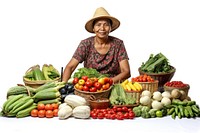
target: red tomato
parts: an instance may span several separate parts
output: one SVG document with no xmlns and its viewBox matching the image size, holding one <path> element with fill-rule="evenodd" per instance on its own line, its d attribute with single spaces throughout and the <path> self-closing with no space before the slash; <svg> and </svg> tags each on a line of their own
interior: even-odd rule
<svg viewBox="0 0 200 133">
<path fill-rule="evenodd" d="M 109 83 L 110 79 L 111 78 L 105 77 L 104 78 L 104 83 Z"/>
<path fill-rule="evenodd" d="M 46 111 L 44 110 L 39 110 L 38 113 L 38 117 L 41 118 L 45 117 L 45 115 Z"/>
<path fill-rule="evenodd" d="M 122 109 L 123 112 L 128 112 L 128 108 L 125 106 L 123 106 Z"/>
<path fill-rule="evenodd" d="M 134 112 L 129 112 L 129 119 L 133 119 L 135 116 Z"/>
<path fill-rule="evenodd" d="M 88 77 L 89 76 L 82 76 L 81 79 L 84 79 L 82 80 L 87 81 Z"/>
<path fill-rule="evenodd" d="M 98 78 L 94 77 L 89 79 L 93 82 L 97 82 L 98 80 Z"/>
<path fill-rule="evenodd" d="M 80 78 L 75 77 L 73 80 L 73 83 L 74 85 L 78 83 L 79 79 Z"/>
<path fill-rule="evenodd" d="M 89 91 L 89 87 L 85 85 L 83 87 L 83 91 Z"/>
<path fill-rule="evenodd" d="M 38 115 L 38 110 L 37 109 L 33 109 L 31 112 L 31 116 L 33 117 L 37 117 Z"/>
<path fill-rule="evenodd" d="M 46 104 L 45 106 L 45 110 L 53 110 L 53 106 L 50 104 Z"/>
<path fill-rule="evenodd" d="M 86 86 L 90 88 L 90 86 L 91 88 L 93 84 L 92 80 L 88 79 L 85 83 Z"/>
<path fill-rule="evenodd" d="M 95 82 L 94 85 L 95 88 L 96 86 L 97 90 L 101 89 L 101 85 L 102 86 L 99 82 Z"/>
<path fill-rule="evenodd" d="M 88 90 L 91 92 L 96 92 L 97 90 L 97 88 L 96 87 L 92 87 Z"/>
<path fill-rule="evenodd" d="M 112 85 L 113 85 L 113 79 L 111 77 L 109 80 L 109 84 Z"/>
<path fill-rule="evenodd" d="M 57 117 L 58 115 L 58 109 L 54 109 L 53 111 L 53 115 Z"/>
<path fill-rule="evenodd" d="M 53 108 L 53 111 L 54 109 L 58 109 L 59 105 L 58 103 L 53 103 L 51 104 Z"/>
<path fill-rule="evenodd" d="M 47 110 L 45 114 L 45 115 L 47 118 L 51 118 L 55 115 L 54 114 L 52 110 Z"/>
<path fill-rule="evenodd" d="M 37 106 L 37 109 L 40 110 L 44 110 L 45 109 L 45 105 L 43 103 L 39 103 Z"/>
</svg>

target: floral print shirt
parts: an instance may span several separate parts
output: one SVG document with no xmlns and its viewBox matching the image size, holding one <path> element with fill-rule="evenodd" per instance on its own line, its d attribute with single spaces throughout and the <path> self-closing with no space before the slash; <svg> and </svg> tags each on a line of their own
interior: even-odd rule
<svg viewBox="0 0 200 133">
<path fill-rule="evenodd" d="M 94 44 L 94 36 L 93 36 L 81 41 L 74 54 L 73 57 L 79 61 L 79 63 L 84 63 L 84 67 L 89 68 L 93 68 L 103 74 L 109 74 L 110 77 L 113 77 L 119 74 L 120 73 L 120 69 L 119 62 L 126 59 L 129 60 L 128 55 L 124 45 L 123 41 L 115 37 L 109 36 L 110 43 L 110 47 L 109 51 L 105 54 L 103 55 L 101 54 L 95 49 Z"/>
</svg>

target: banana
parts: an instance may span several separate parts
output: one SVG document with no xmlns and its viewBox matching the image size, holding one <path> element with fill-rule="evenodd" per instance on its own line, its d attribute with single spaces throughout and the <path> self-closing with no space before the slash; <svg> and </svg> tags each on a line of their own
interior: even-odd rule
<svg viewBox="0 0 200 133">
<path fill-rule="evenodd" d="M 132 90 L 130 86 L 128 85 L 130 84 L 127 84 L 125 85 L 128 91 L 131 91 Z"/>
<path fill-rule="evenodd" d="M 134 82 L 134 84 L 133 84 L 137 91 L 141 91 L 142 89 L 141 83 L 140 85 L 138 82 Z"/>
<path fill-rule="evenodd" d="M 133 82 L 128 82 L 128 84 L 130 87 L 132 91 L 136 91 L 136 89 L 132 83 Z"/>
</svg>

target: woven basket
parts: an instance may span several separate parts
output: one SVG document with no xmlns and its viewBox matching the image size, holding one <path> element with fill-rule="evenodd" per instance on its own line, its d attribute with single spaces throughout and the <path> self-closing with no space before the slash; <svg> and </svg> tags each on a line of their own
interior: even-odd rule
<svg viewBox="0 0 200 133">
<path fill-rule="evenodd" d="M 53 80 L 46 80 L 34 81 L 30 81 L 26 80 L 23 76 L 23 81 L 26 86 L 29 86 L 36 89 L 37 88 L 42 85 L 43 85 L 48 82 L 53 81 L 59 81 L 62 79 L 60 77 Z"/>
<path fill-rule="evenodd" d="M 171 92 L 171 91 L 175 89 L 182 90 L 186 93 L 186 95 L 187 97 L 189 92 L 190 86 L 188 85 L 185 87 L 179 88 L 175 87 L 171 87 L 164 85 L 164 90 L 167 91 Z"/>
<path fill-rule="evenodd" d="M 88 103 L 88 105 L 91 99 L 92 96 L 93 99 L 108 98 L 109 98 L 111 90 L 112 87 L 108 88 L 110 89 L 104 91 L 98 92 L 88 92 L 79 90 L 75 88 L 74 90 L 74 94 L 77 95 L 81 96 L 81 97 L 85 98 Z"/>
<path fill-rule="evenodd" d="M 175 73 L 176 69 L 172 66 L 170 67 L 175 71 L 173 71 L 169 73 L 158 73 L 160 74 L 156 73 L 149 73 L 141 71 L 139 67 L 138 70 L 140 75 L 144 75 L 145 74 L 150 76 L 154 79 L 159 81 L 158 86 L 158 91 L 163 92 L 164 90 L 163 86 L 164 86 L 165 83 L 171 80 Z"/>
<path fill-rule="evenodd" d="M 125 91 L 127 95 L 131 96 L 136 99 L 136 104 L 140 103 L 139 102 L 142 91 L 138 92 L 132 91 Z"/>
<path fill-rule="evenodd" d="M 53 80 L 46 80 L 32 81 L 26 79 L 24 75 L 23 77 L 23 81 L 26 86 L 29 86 L 33 88 L 37 88 L 42 85 L 48 82 L 53 81 L 61 81 L 61 77 L 56 78 Z M 27 73 L 34 69 L 37 65 L 35 65 L 31 67 L 24 73 Z"/>
<path fill-rule="evenodd" d="M 158 91 L 158 85 L 159 81 L 157 80 L 153 81 L 155 82 L 137 82 L 142 85 L 142 89 L 145 90 L 147 90 L 151 92 L 152 95 L 155 91 Z"/>
</svg>

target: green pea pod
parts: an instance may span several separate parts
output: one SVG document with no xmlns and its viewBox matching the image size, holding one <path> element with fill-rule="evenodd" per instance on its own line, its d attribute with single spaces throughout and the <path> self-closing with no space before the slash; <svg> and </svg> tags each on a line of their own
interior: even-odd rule
<svg viewBox="0 0 200 133">
<path fill-rule="evenodd" d="M 184 109 L 182 105 L 179 105 L 179 107 L 178 105 L 179 111 L 181 115 L 181 117 L 184 117 Z"/>
</svg>

